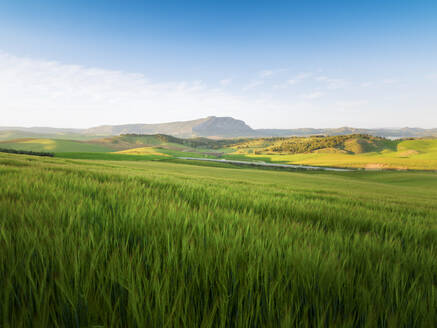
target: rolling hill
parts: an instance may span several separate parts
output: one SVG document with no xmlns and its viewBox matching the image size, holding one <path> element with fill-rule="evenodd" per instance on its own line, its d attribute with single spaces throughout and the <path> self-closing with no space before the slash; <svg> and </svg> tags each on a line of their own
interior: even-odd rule
<svg viewBox="0 0 437 328">
<path fill-rule="evenodd" d="M 421 170 L 437 170 L 437 139 L 425 138 L 392 140 L 365 135 L 349 135 L 345 136 L 310 138 L 286 138 L 258 139 L 234 145 L 235 154 L 252 159 L 279 163 L 324 166 L 357 168 L 374 169 L 391 169 L 404 170 L 408 169 Z"/>
<path fill-rule="evenodd" d="M 276 163 L 355 168 L 382 169 L 396 169 L 437 170 L 437 138 L 411 138 L 394 140 L 362 134 L 333 136 L 255 138 L 223 139 L 217 140 L 200 137 L 192 138 L 179 138 L 162 134 L 148 135 L 127 134 L 83 141 L 41 138 L 28 138 L 0 141 L 0 149 L 10 149 L 39 152 L 49 152 L 63 157 L 72 158 L 132 160 L 140 160 L 182 157 L 202 157 L 249 161 L 260 161 Z"/>
<path fill-rule="evenodd" d="M 249 139 L 232 146 L 240 153 L 285 154 L 293 154 L 319 152 L 328 153 L 339 153 L 358 154 L 370 152 L 387 151 L 395 149 L 399 141 L 362 134 L 353 134 L 351 135 L 327 136 L 302 137 L 276 138 L 269 138 Z"/>
<path fill-rule="evenodd" d="M 249 126 L 243 121 L 228 117 L 216 117 L 212 116 L 205 118 L 189 121 L 176 122 L 157 124 L 132 124 L 112 126 L 109 125 L 92 128 L 85 130 L 82 133 L 86 135 L 109 135 L 132 134 L 164 134 L 186 138 L 198 136 L 205 137 L 210 137 L 223 138 L 256 136 L 257 132 Z"/>
<path fill-rule="evenodd" d="M 187 121 L 174 122 L 155 124 L 135 124 L 113 125 L 105 125 L 84 129 L 63 129 L 40 127 L 25 128 L 17 127 L 0 127 L 0 140 L 7 139 L 3 135 L 14 134 L 16 138 L 22 138 L 31 137 L 40 138 L 79 139 L 118 135 L 125 134 L 165 134 L 177 137 L 186 138 L 197 137 L 220 138 L 251 137 L 274 137 L 297 136 L 325 135 L 328 136 L 335 135 L 366 134 L 376 136 L 394 138 L 419 137 L 427 137 L 432 136 L 437 137 L 437 129 L 406 128 L 392 129 L 363 129 L 350 127 L 317 129 L 313 128 L 285 129 L 253 129 L 243 121 L 235 119 L 231 117 L 219 117 L 211 116 L 209 117 Z"/>
<path fill-rule="evenodd" d="M 55 139 L 39 138 L 24 138 L 22 139 L 17 139 L 4 141 L 0 142 L 0 148 L 22 150 L 40 152 L 50 152 L 54 153 L 65 152 L 109 152 L 113 151 L 113 149 L 104 145 L 101 145 L 89 142 L 70 140 Z"/>
</svg>

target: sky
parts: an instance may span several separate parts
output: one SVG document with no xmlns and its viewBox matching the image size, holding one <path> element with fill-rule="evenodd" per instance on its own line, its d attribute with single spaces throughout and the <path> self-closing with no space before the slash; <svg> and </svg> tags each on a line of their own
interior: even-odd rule
<svg viewBox="0 0 437 328">
<path fill-rule="evenodd" d="M 41 126 L 83 128 L 106 124 L 153 123 L 195 119 L 208 116 L 229 116 L 243 120 L 253 128 L 341 127 L 346 126 L 369 128 L 392 127 L 412 127 L 437 128 L 437 0 L 385 0 L 347 1 L 334 0 L 244 1 L 166 1 L 122 1 L 0 0 L 0 126 Z"/>
</svg>

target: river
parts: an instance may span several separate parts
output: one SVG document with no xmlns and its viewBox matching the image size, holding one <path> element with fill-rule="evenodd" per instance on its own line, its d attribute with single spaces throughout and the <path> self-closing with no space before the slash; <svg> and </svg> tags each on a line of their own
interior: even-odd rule
<svg viewBox="0 0 437 328">
<path fill-rule="evenodd" d="M 185 160 L 208 161 L 213 162 L 226 163 L 240 165 L 261 166 L 266 167 L 289 168 L 295 169 L 316 170 L 328 171 L 345 172 L 353 171 L 352 169 L 324 167 L 314 166 L 301 165 L 285 164 L 267 163 L 263 162 L 257 162 L 239 161 L 235 160 L 217 159 L 204 158 L 182 157 L 178 157 L 176 158 Z"/>
</svg>

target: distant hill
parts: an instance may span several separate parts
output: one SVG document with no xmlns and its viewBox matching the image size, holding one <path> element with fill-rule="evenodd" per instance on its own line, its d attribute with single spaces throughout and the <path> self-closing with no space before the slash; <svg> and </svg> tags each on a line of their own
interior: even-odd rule
<svg viewBox="0 0 437 328">
<path fill-rule="evenodd" d="M 324 135 L 328 136 L 358 134 L 364 134 L 389 138 L 424 137 L 437 137 L 437 129 L 406 128 L 392 129 L 364 129 L 347 127 L 319 129 L 311 128 L 287 129 L 254 129 L 247 125 L 244 121 L 235 119 L 231 117 L 219 117 L 212 116 L 195 120 L 154 124 L 135 124 L 113 125 L 104 125 L 87 129 L 61 129 L 45 127 L 34 127 L 30 128 L 12 127 L 0 127 L 0 139 L 4 140 L 9 139 L 5 135 L 13 133 L 14 138 L 27 137 L 46 137 L 59 138 L 78 139 L 89 138 L 99 136 L 114 136 L 124 134 L 164 134 L 182 138 L 200 137 L 217 138 L 256 137 L 275 137 L 298 136 Z"/>
<path fill-rule="evenodd" d="M 437 138 L 406 138 L 394 140 L 362 134 L 328 136 L 288 137 L 237 138 L 215 139 L 201 137 L 187 138 L 182 138 L 161 134 L 148 135 L 140 134 L 125 134 L 117 136 L 111 136 L 86 140 L 68 140 L 53 138 L 28 138 L 0 141 L 0 151 L 9 150 L 55 153 L 56 157 L 87 159 L 144 160 L 144 156 L 152 160 L 158 160 L 179 157 L 202 157 L 283 163 L 288 164 L 301 164 L 318 166 L 351 167 L 370 169 L 398 169 L 437 170 Z M 143 155 L 135 159 L 128 156 Z"/>
<path fill-rule="evenodd" d="M 45 138 L 22 138 L 18 139 L 0 141 L 0 149 L 11 149 L 28 151 L 39 152 L 51 152 L 55 153 L 64 152 L 110 152 L 114 150 L 105 144 L 101 145 L 96 143 L 74 140 L 53 139 Z"/>
<path fill-rule="evenodd" d="M 105 136 L 110 135 L 133 134 L 166 134 L 181 137 L 190 137 L 194 135 L 193 128 L 207 122 L 210 118 L 205 118 L 196 120 L 155 124 L 137 124 L 115 125 L 108 125 L 100 126 L 84 130 L 82 133 L 88 135 L 100 135 Z"/>
<path fill-rule="evenodd" d="M 189 138 L 180 138 L 168 135 L 162 134 L 145 135 L 141 134 L 122 134 L 124 135 L 107 137 L 99 139 L 91 140 L 88 143 L 96 144 L 111 148 L 115 150 L 126 150 L 141 147 L 160 147 L 171 148 L 180 150 L 190 148 L 218 149 L 230 146 L 236 143 L 248 141 L 251 139 L 222 139 L 218 140 L 201 137 Z"/>
<path fill-rule="evenodd" d="M 294 154 L 317 153 L 336 153 L 359 154 L 371 152 L 394 151 L 397 149 L 398 141 L 364 134 L 347 135 L 304 137 L 278 137 L 270 138 L 248 139 L 234 144 L 233 147 L 238 153 L 247 154 Z"/>
<path fill-rule="evenodd" d="M 68 140 L 56 138 L 18 138 L 6 140 L 0 140 L 0 149 L 12 149 L 28 151 L 53 152 L 57 153 L 62 152 L 110 152 L 121 151 L 138 148 L 151 147 L 156 147 L 180 151 L 187 151 L 191 150 L 196 151 L 208 150 L 215 151 L 238 143 L 252 140 L 248 138 L 220 139 L 211 139 L 202 137 L 188 138 L 180 138 L 163 134 L 153 134 L 149 135 L 141 134 L 124 134 L 116 136 L 111 136 L 86 140 Z"/>
<path fill-rule="evenodd" d="M 0 128 L 0 141 L 4 141 L 9 140 L 25 138 L 44 138 L 57 139 L 80 140 L 87 140 L 97 138 L 100 136 L 88 136 L 76 131 L 76 132 L 65 132 L 55 131 L 58 129 L 51 128 L 46 131 L 42 130 L 39 132 L 31 132 L 34 131 L 38 131 L 32 128 L 28 129 L 24 127 L 21 131 L 20 128 L 13 128 L 16 130 L 2 130 L 5 128 Z M 44 129 L 43 127 L 39 129 Z"/>
</svg>

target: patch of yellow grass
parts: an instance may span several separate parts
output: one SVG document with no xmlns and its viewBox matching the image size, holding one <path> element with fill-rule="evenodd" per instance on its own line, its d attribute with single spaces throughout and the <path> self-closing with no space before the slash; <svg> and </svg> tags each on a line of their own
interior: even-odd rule
<svg viewBox="0 0 437 328">
<path fill-rule="evenodd" d="M 29 143 L 36 144 L 51 145 L 55 144 L 55 141 L 50 139 L 27 139 L 20 142 L 21 143 Z"/>
<path fill-rule="evenodd" d="M 156 151 L 156 149 L 152 147 L 138 147 L 140 148 L 136 148 L 120 151 L 119 151 L 115 153 L 124 154 L 143 155 L 152 155 L 169 156 L 169 155 Z"/>
<path fill-rule="evenodd" d="M 410 156 L 419 154 L 419 152 L 415 150 L 408 150 L 403 152 L 398 153 L 400 152 L 396 153 L 399 154 L 396 156 L 401 157 L 410 157 Z"/>
<path fill-rule="evenodd" d="M 332 148 L 324 148 L 315 150 L 311 153 L 348 153 L 344 150 L 335 148 L 330 147 Z"/>
<path fill-rule="evenodd" d="M 27 139 L 19 142 L 20 143 L 37 144 L 44 145 L 44 150 L 54 150 L 56 147 L 56 143 L 54 140 L 48 139 Z"/>
<path fill-rule="evenodd" d="M 424 170 L 437 170 L 437 156 L 432 158 L 420 158 L 419 155 L 413 155 L 410 157 L 403 157 L 389 156 L 393 154 L 382 155 L 377 153 L 355 154 L 347 154 L 335 153 L 331 154 L 327 153 L 311 153 L 309 154 L 281 155 L 245 155 L 248 157 L 255 159 L 258 157 L 267 157 L 273 162 L 277 162 L 287 164 L 299 164 L 321 166 L 346 167 L 376 169 L 376 168 L 389 169 L 403 169 Z"/>
</svg>

